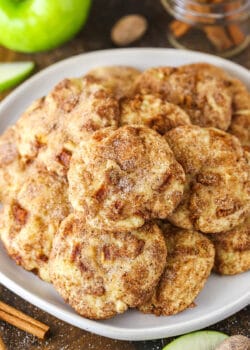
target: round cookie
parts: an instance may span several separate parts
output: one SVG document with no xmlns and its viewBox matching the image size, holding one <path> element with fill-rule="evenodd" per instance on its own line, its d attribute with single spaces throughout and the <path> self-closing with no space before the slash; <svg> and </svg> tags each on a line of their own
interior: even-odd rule
<svg viewBox="0 0 250 350">
<path fill-rule="evenodd" d="M 208 64 L 202 64 L 201 68 L 206 72 L 215 76 L 219 77 L 223 83 L 227 88 L 232 97 L 232 119 L 228 131 L 232 134 L 238 137 L 244 147 L 250 149 L 250 94 L 246 86 L 239 80 L 235 78 L 219 67 Z"/>
<path fill-rule="evenodd" d="M 176 161 L 165 139 L 153 130 L 143 126 L 125 126 L 116 130 L 108 128 L 95 132 L 90 139 L 83 141 L 73 155 L 68 173 L 69 187 L 69 197 L 72 205 L 75 210 L 83 212 L 89 224 L 93 227 L 111 230 L 129 230 L 142 226 L 146 220 L 153 218 L 166 218 L 178 204 L 182 196 L 185 178 L 182 167 Z"/>
<path fill-rule="evenodd" d="M 186 112 L 176 105 L 163 100 L 159 95 L 147 94 L 144 95 L 138 94 L 135 97 L 127 98 L 122 100 L 120 106 L 120 125 L 144 125 L 149 127 L 155 130 L 161 134 L 163 134 L 175 127 L 182 125 L 190 124 L 190 119 Z"/>
<path fill-rule="evenodd" d="M 214 235 L 209 236 L 215 247 L 215 259 L 214 270 L 218 273 L 224 275 L 232 275 L 241 273 L 250 270 L 250 217 L 245 222 L 240 225 L 229 231 Z"/>
<path fill-rule="evenodd" d="M 165 269 L 152 297 L 145 303 L 139 307 L 139 310 L 145 313 L 152 313 L 158 316 L 162 315 L 166 316 L 176 314 L 191 306 L 197 296 L 203 288 L 206 281 L 210 274 L 214 261 L 214 249 L 213 245 L 209 240 L 201 234 L 195 231 L 178 229 L 170 225 L 162 224 L 167 247 L 168 255 Z"/>
<path fill-rule="evenodd" d="M 25 179 L 16 186 L 16 190 L 12 195 L 12 200 L 4 206 L 4 211 L 2 217 L 0 231 L 1 238 L 8 253 L 15 262 L 27 270 L 30 270 L 36 273 L 44 280 L 49 281 L 48 262 L 54 236 L 58 229 L 60 223 L 69 213 L 69 205 L 67 195 L 67 185 L 66 181 L 46 172 L 36 169 L 32 169 Z"/>
<path fill-rule="evenodd" d="M 151 68 L 143 72 L 137 80 L 135 90 L 143 94 L 157 93 L 161 94 L 163 98 L 170 102 L 179 106 L 187 112 L 190 118 L 192 123 L 205 127 L 215 127 L 226 131 L 230 124 L 232 111 L 231 107 L 232 103 L 232 95 L 227 86 L 227 82 L 222 79 L 220 75 L 206 68 L 211 65 L 200 64 L 191 64 L 174 68 L 172 67 L 161 67 Z"/>
<path fill-rule="evenodd" d="M 93 69 L 87 73 L 87 76 L 91 76 L 101 81 L 103 85 L 111 89 L 115 97 L 119 99 L 123 97 L 129 96 L 133 93 L 135 80 L 140 76 L 141 72 L 133 67 L 125 66 L 106 66 L 104 67 L 98 67 Z"/>
<path fill-rule="evenodd" d="M 23 160 L 27 161 L 31 161 L 35 159 L 45 165 L 48 170 L 63 176 L 67 172 L 71 156 L 74 149 L 78 144 L 80 140 L 98 129 L 109 126 L 118 126 L 119 107 L 117 101 L 113 96 L 111 91 L 93 78 L 89 78 L 69 79 L 65 79 L 61 82 L 44 98 L 38 100 L 25 112 L 17 122 L 16 129 L 18 136 L 17 146 Z"/>
<path fill-rule="evenodd" d="M 202 128 L 192 125 L 178 127 L 166 133 L 166 138 L 178 161 L 183 167 L 186 174 L 186 183 L 183 197 L 180 204 L 174 212 L 168 219 L 175 225 L 182 228 L 199 230 L 205 233 L 215 233 L 229 230 L 243 222 L 245 218 L 249 215 L 250 205 L 250 169 L 247 159 L 238 139 L 231 135 L 219 130 L 211 128 Z"/>
<path fill-rule="evenodd" d="M 124 312 L 130 307 L 136 307 L 144 302 L 152 293 L 163 271 L 166 260 L 166 248 L 163 235 L 157 225 L 149 223 L 139 229 L 129 232 L 117 232 L 99 231 L 87 226 L 82 216 L 71 214 L 61 225 L 60 229 L 54 240 L 50 263 L 50 271 L 51 279 L 56 289 L 69 304 L 82 316 L 93 319 L 105 319 Z"/>
</svg>

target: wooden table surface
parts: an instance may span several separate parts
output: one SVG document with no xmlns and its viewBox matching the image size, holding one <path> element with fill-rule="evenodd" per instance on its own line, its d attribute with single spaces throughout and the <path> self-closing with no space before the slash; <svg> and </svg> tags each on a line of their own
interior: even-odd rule
<svg viewBox="0 0 250 350">
<path fill-rule="evenodd" d="M 89 51 L 111 48 L 115 48 L 110 39 L 110 30 L 113 23 L 123 15 L 133 13 L 139 13 L 145 15 L 149 22 L 149 27 L 147 32 L 144 37 L 132 46 L 137 47 L 170 47 L 166 37 L 166 29 L 169 22 L 170 18 L 166 13 L 158 0 L 94 0 L 89 19 L 84 29 L 78 34 L 76 38 L 61 47 L 49 52 L 33 54 L 22 54 L 7 50 L 0 47 L 0 61 L 9 61 L 26 60 L 30 59 L 36 62 L 36 67 L 37 71 L 55 62 L 70 56 Z M 164 344 L 168 343 L 170 339 L 142 342 L 129 342 L 113 340 L 95 335 L 71 326 L 40 310 L 17 296 L 5 288 L 4 286 L 0 285 L 0 299 L 14 306 L 28 314 L 48 324 L 51 329 L 51 333 L 49 337 L 46 341 L 39 341 L 34 337 L 27 334 L 1 321 L 0 322 L 0 334 L 3 338 L 8 349 L 11 350 L 78 350 L 82 349 L 87 350 L 160 350 Z M 209 327 L 209 329 L 222 331 L 228 334 L 242 334 L 250 337 L 250 306 L 225 320 Z M 249 69 L 250 67 L 250 47 L 243 52 L 231 59 Z M 0 95 L 0 99 L 4 97 L 7 93 Z"/>
</svg>

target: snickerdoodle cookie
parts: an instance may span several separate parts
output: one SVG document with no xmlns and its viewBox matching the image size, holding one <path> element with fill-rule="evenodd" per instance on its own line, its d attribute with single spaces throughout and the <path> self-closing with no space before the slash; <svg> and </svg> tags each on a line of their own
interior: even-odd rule
<svg viewBox="0 0 250 350">
<path fill-rule="evenodd" d="M 225 130 L 229 127 L 231 121 L 232 111 L 232 95 L 227 86 L 227 82 L 222 79 L 220 75 L 206 68 L 211 65 L 199 63 L 176 67 L 161 67 L 151 68 L 145 71 L 138 77 L 135 90 L 143 94 L 158 93 L 165 99 L 170 102 L 179 106 L 187 112 L 190 118 L 192 123 L 205 127 L 214 127 Z"/>
<path fill-rule="evenodd" d="M 177 160 L 184 168 L 186 175 L 186 183 L 183 197 L 180 204 L 169 218 L 172 223 L 183 228 L 200 230 L 205 233 L 212 233 L 226 231 L 242 223 L 249 214 L 250 204 L 250 168 L 243 149 L 239 141 L 236 137 L 217 129 L 211 128 L 201 128 L 197 126 L 191 125 L 178 127 L 166 133 L 166 138 Z"/>
<path fill-rule="evenodd" d="M 214 249 L 213 245 L 208 238 L 196 231 L 179 229 L 175 228 L 171 225 L 166 224 L 162 226 L 166 242 L 168 254 L 165 269 L 152 297 L 138 309 L 145 313 L 153 313 L 157 315 L 172 315 L 181 312 L 190 306 L 196 297 L 203 288 L 206 281 L 209 276 L 214 263 Z"/>
<path fill-rule="evenodd" d="M 127 232 L 97 230 L 86 225 L 84 218 L 72 213 L 61 225 L 60 229 L 54 240 L 50 263 L 50 273 L 52 281 L 56 289 L 69 304 L 80 314 L 85 317 L 95 319 L 105 319 L 124 312 L 130 307 L 137 307 L 150 297 L 163 271 L 166 261 L 166 247 L 163 234 L 157 226 L 149 223 L 138 229 Z"/>
<path fill-rule="evenodd" d="M 67 196 L 67 185 L 66 181 L 53 174 L 34 168 L 26 176 L 20 183 L 16 185 L 15 190 L 12 194 L 12 199 L 4 207 L 2 215 L 0 231 L 1 238 L 8 253 L 17 263 L 27 270 L 30 270 L 36 273 L 44 280 L 49 281 L 48 262 L 54 236 L 58 229 L 60 222 L 70 213 L 70 207 Z"/>
<path fill-rule="evenodd" d="M 153 130 L 143 126 L 125 126 L 116 130 L 108 128 L 97 131 L 88 139 L 82 142 L 74 153 L 71 162 L 68 174 L 69 186 L 69 198 L 75 210 L 82 212 L 89 224 L 93 227 L 114 230 L 128 230 L 142 226 L 146 220 L 154 218 L 166 218 L 179 203 L 182 197 L 185 179 L 184 171 L 180 165 L 175 159 L 173 153 L 164 138 Z"/>
</svg>

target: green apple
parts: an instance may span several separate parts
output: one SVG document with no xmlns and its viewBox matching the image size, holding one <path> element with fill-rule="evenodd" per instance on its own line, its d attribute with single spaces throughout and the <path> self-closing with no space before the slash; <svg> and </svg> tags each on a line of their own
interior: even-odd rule
<svg viewBox="0 0 250 350">
<path fill-rule="evenodd" d="M 14 50 L 24 52 L 34 52 L 48 50 L 56 47 L 73 37 L 79 31 L 86 19 L 89 11 L 91 0 L 0 0 L 0 44 Z"/>
<path fill-rule="evenodd" d="M 16 62 L 14 63 L 0 63 L 0 92 L 1 92 L 16 85 L 25 79 L 31 73 L 35 66 L 33 62 Z"/>
<path fill-rule="evenodd" d="M 176 339 L 164 347 L 163 350 L 213 350 L 220 344 L 228 337 L 226 334 L 220 332 L 212 331 L 197 331 L 199 332 L 195 332 L 184 335 Z"/>
</svg>

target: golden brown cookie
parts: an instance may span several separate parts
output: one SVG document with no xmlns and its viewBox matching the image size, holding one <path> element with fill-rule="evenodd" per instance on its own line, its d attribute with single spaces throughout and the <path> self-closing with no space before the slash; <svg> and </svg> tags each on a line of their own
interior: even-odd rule
<svg viewBox="0 0 250 350">
<path fill-rule="evenodd" d="M 180 204 L 174 212 L 169 216 L 169 220 L 175 225 L 183 228 L 200 230 L 205 233 L 215 233 L 229 230 L 243 222 L 249 214 L 250 206 L 250 168 L 240 143 L 236 137 L 219 130 L 211 128 L 202 128 L 193 125 L 191 126 L 181 126 L 171 130 L 166 134 L 166 138 L 178 162 L 183 166 L 187 179 L 183 197 Z"/>
<path fill-rule="evenodd" d="M 135 96 L 130 98 L 126 98 L 121 101 L 120 111 L 120 125 L 144 125 L 149 127 L 155 130 L 161 134 L 163 134 L 175 127 L 182 125 L 191 124 L 190 119 L 186 112 L 176 105 L 163 100 L 159 95 L 147 94 L 144 95 L 138 94 Z"/>
<path fill-rule="evenodd" d="M 20 155 L 24 162 L 29 161 L 33 161 L 38 154 L 40 149 L 45 146 L 46 146 L 48 135 L 55 130 L 59 121 L 59 116 L 56 109 L 55 105 L 50 104 L 48 107 L 47 99 L 44 97 L 33 102 L 29 108 L 23 113 L 16 123 L 15 128 L 16 133 L 17 137 L 17 145 Z"/>
<path fill-rule="evenodd" d="M 0 137 L 0 202 L 6 203 L 9 199 L 10 196 L 9 193 L 12 189 L 14 185 L 20 177 L 24 176 L 23 174 L 24 168 L 24 164 L 22 164 L 17 148 L 16 143 L 16 135 L 14 127 L 9 127 Z"/>
<path fill-rule="evenodd" d="M 196 231 L 177 229 L 170 225 L 161 225 L 165 229 L 163 230 L 166 242 L 168 254 L 167 258 L 166 267 L 153 295 L 146 303 L 139 307 L 139 310 L 145 313 L 153 313 L 158 316 L 162 315 L 166 316 L 176 314 L 191 306 L 197 296 L 203 288 L 206 281 L 209 276 L 214 263 L 214 248 L 212 243 L 204 236 Z"/>
<path fill-rule="evenodd" d="M 250 94 L 245 85 L 240 81 L 236 79 L 230 79 L 229 82 L 230 83 L 229 87 L 232 92 L 233 96 L 233 112 L 232 121 L 228 130 L 232 134 L 238 137 L 244 147 L 246 147 L 250 152 Z"/>
<path fill-rule="evenodd" d="M 201 66 L 202 69 L 209 74 L 219 77 L 227 88 L 232 97 L 232 119 L 228 131 L 232 134 L 238 137 L 241 142 L 243 146 L 250 148 L 250 94 L 246 86 L 239 80 L 229 74 L 224 70 L 216 66 L 208 64 L 196 64 L 196 66 Z"/>
<path fill-rule="evenodd" d="M 30 270 L 36 273 L 44 280 L 49 281 L 48 262 L 54 236 L 58 229 L 60 223 L 69 213 L 69 205 L 67 195 L 67 185 L 66 181 L 46 172 L 33 168 L 23 181 L 18 184 L 14 193 L 12 193 L 12 200 L 4 206 L 4 210 L 0 230 L 1 238 L 8 253 L 17 263 L 27 270 Z"/>
<path fill-rule="evenodd" d="M 214 270 L 220 274 L 225 275 L 232 275 L 244 272 L 250 269 L 250 217 L 245 222 L 240 225 L 229 231 L 214 235 L 209 236 L 215 247 L 215 259 Z"/>
<path fill-rule="evenodd" d="M 179 106 L 187 112 L 190 118 L 192 123 L 205 127 L 215 127 L 226 131 L 231 122 L 232 108 L 232 95 L 227 86 L 227 82 L 222 79 L 220 75 L 206 68 L 211 66 L 210 65 L 199 63 L 201 64 L 191 64 L 174 68 L 172 67 L 163 67 L 151 68 L 143 72 L 137 80 L 135 90 L 143 94 L 158 93 L 162 95 L 167 101 Z"/>
<path fill-rule="evenodd" d="M 110 126 L 118 126 L 119 107 L 117 101 L 113 96 L 111 91 L 93 78 L 89 77 L 90 78 L 66 79 L 59 83 L 48 95 L 48 96 L 37 101 L 24 113 L 18 121 L 16 128 L 18 136 L 17 146 L 23 160 L 28 161 L 37 160 L 45 165 L 49 171 L 53 171 L 60 175 L 64 175 L 67 171 L 73 150 L 82 138 L 100 128 Z"/>
<path fill-rule="evenodd" d="M 71 203 L 75 210 L 83 212 L 89 224 L 93 227 L 114 230 L 129 230 L 142 226 L 146 220 L 153 218 L 166 218 L 178 204 L 182 196 L 185 178 L 182 167 L 176 161 L 165 139 L 153 130 L 143 126 L 125 126 L 116 130 L 109 128 L 103 129 L 94 133 L 91 138 L 81 143 L 73 155 L 68 173 L 69 187 L 69 196 Z"/>
<path fill-rule="evenodd" d="M 104 67 L 98 67 L 93 69 L 87 73 L 87 76 L 91 76 L 99 80 L 105 86 L 112 90 L 113 93 L 118 99 L 129 96 L 133 93 L 134 87 L 134 83 L 141 73 L 139 70 L 132 67 L 126 66 L 106 66 Z"/>
<path fill-rule="evenodd" d="M 95 319 L 105 319 L 124 312 L 130 307 L 136 307 L 144 302 L 152 293 L 163 271 L 166 260 L 166 248 L 163 235 L 157 225 L 148 223 L 139 229 L 130 232 L 106 231 L 99 231 L 87 226 L 82 216 L 71 214 L 61 225 L 60 229 L 54 240 L 50 263 L 50 272 L 52 281 L 56 289 L 69 304 L 80 314 L 85 317 Z"/>
</svg>

